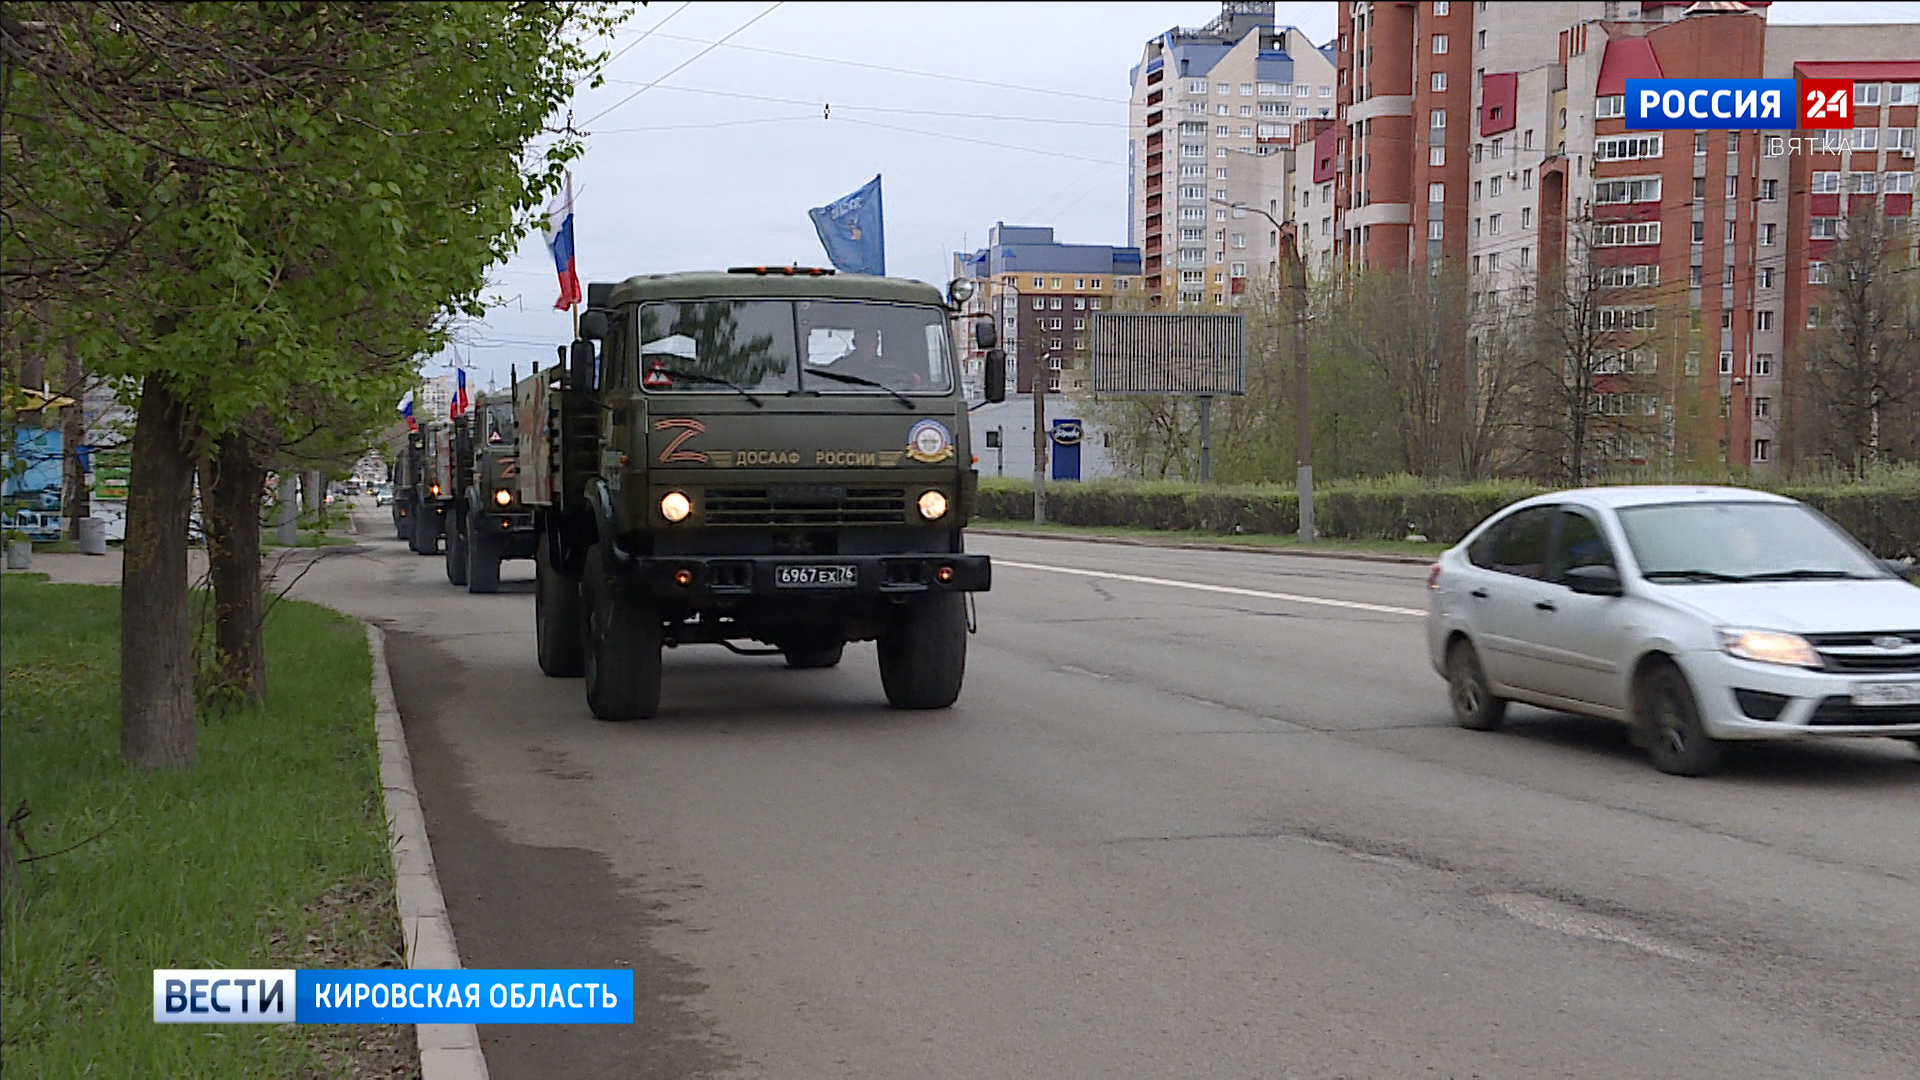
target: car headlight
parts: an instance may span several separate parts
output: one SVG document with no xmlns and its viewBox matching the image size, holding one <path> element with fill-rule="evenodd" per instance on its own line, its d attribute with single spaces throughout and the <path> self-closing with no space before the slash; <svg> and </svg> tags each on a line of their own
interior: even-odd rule
<svg viewBox="0 0 1920 1080">
<path fill-rule="evenodd" d="M 938 491 L 930 490 L 923 493 L 919 498 L 917 502 L 918 509 L 923 518 L 930 521 L 940 518 L 947 512 L 948 501 L 945 495 Z"/>
<path fill-rule="evenodd" d="M 494 492 L 493 498 L 497 505 L 504 507 L 510 504 L 513 497 L 511 491 L 507 489 L 499 489 Z"/>
<path fill-rule="evenodd" d="M 676 491 L 667 493 L 661 500 L 660 509 L 663 517 L 670 523 L 677 523 L 683 521 L 691 514 L 692 506 L 691 500 L 686 494 Z"/>
<path fill-rule="evenodd" d="M 1723 650 L 1736 657 L 1759 662 L 1820 669 L 1824 666 L 1816 651 L 1805 638 L 1795 634 L 1762 630 L 1722 629 L 1720 634 Z"/>
</svg>

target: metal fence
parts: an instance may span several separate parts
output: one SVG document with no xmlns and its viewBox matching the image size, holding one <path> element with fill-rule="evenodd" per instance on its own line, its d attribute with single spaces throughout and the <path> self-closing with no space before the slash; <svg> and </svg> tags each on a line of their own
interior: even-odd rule
<svg viewBox="0 0 1920 1080">
<path fill-rule="evenodd" d="M 1095 313 L 1092 317 L 1092 388 L 1099 394 L 1169 394 L 1199 396 L 1237 395 L 1245 393 L 1247 335 L 1245 315 L 1233 314 Z"/>
</svg>

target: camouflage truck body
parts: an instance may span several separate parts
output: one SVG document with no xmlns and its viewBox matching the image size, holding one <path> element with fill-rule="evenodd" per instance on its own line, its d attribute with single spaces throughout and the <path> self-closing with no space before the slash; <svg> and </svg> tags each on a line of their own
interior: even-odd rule
<svg viewBox="0 0 1920 1080">
<path fill-rule="evenodd" d="M 592 711 L 608 720 L 652 716 L 658 704 L 662 645 L 757 643 L 797 667 L 830 666 L 848 642 L 876 640 L 887 699 L 897 707 L 946 707 L 960 691 L 969 621 L 965 594 L 990 587 L 989 560 L 965 551 L 964 534 L 977 486 L 948 305 L 931 285 L 897 279 L 763 270 L 655 275 L 591 288 L 582 333 L 600 342 L 575 342 L 564 366 L 536 373 L 517 388 L 521 501 L 537 508 L 540 661 L 550 675 L 586 674 Z"/>
<path fill-rule="evenodd" d="M 520 500 L 513 395 L 509 392 L 479 394 L 472 409 L 453 426 L 451 490 L 457 493 L 448 511 L 446 560 L 449 581 L 477 593 L 498 592 L 502 561 L 533 558 L 537 536 L 533 509 Z"/>
</svg>

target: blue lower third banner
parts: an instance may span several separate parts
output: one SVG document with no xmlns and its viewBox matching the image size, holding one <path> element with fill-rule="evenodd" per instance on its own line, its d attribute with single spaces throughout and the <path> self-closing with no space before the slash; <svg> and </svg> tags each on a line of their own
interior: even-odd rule
<svg viewBox="0 0 1920 1080">
<path fill-rule="evenodd" d="M 154 973 L 154 1019 L 156 1023 L 490 1024 L 563 1023 L 632 1024 L 634 1009 L 632 970 L 478 970 L 454 969 L 386 970 L 269 970 L 157 969 Z"/>
</svg>

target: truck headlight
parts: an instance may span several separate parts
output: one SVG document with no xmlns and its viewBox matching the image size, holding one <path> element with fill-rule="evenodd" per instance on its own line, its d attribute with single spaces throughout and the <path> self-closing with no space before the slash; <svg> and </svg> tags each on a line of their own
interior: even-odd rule
<svg viewBox="0 0 1920 1080">
<path fill-rule="evenodd" d="M 1722 629 L 1720 633 L 1722 646 L 1727 653 L 1736 657 L 1758 662 L 1821 669 L 1824 665 L 1816 651 L 1805 638 L 1794 634 L 1762 630 Z"/>
<path fill-rule="evenodd" d="M 510 504 L 513 497 L 511 491 L 507 489 L 497 489 L 494 493 L 493 498 L 497 505 L 504 507 Z"/>
<path fill-rule="evenodd" d="M 667 493 L 660 501 L 660 510 L 662 515 L 669 523 L 677 523 L 683 521 L 691 514 L 692 508 L 691 500 L 686 494 L 676 491 Z"/>
<path fill-rule="evenodd" d="M 948 501 L 945 495 L 938 491 L 930 490 L 923 493 L 919 498 L 917 502 L 918 509 L 923 518 L 930 521 L 940 518 L 947 512 Z"/>
<path fill-rule="evenodd" d="M 434 497 L 438 497 L 441 492 L 440 485 L 434 484 L 429 486 L 429 494 Z"/>
</svg>

